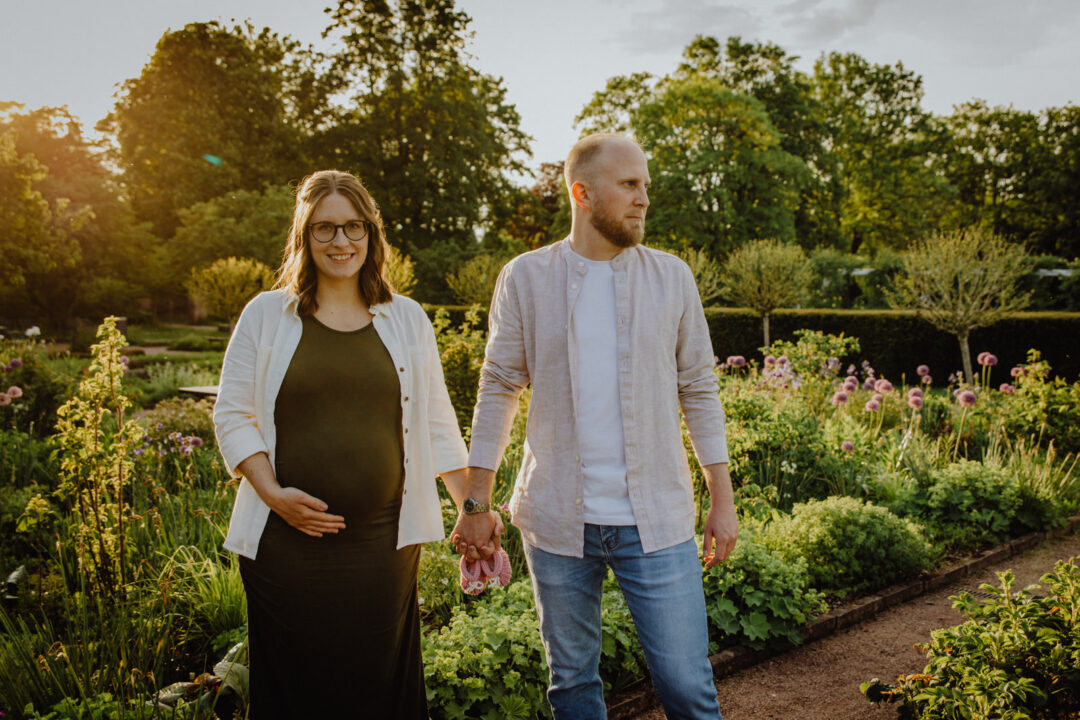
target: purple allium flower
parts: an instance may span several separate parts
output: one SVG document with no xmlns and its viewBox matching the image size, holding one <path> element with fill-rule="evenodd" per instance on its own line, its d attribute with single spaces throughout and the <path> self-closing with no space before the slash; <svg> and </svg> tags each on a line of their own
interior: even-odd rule
<svg viewBox="0 0 1080 720">
<path fill-rule="evenodd" d="M 922 389 L 917 387 L 913 387 L 908 390 L 907 397 L 917 396 L 921 398 L 924 394 Z"/>
<path fill-rule="evenodd" d="M 185 444 L 180 447 L 181 454 L 185 455 L 189 455 L 192 451 L 192 446 Z"/>
<path fill-rule="evenodd" d="M 875 389 L 876 383 L 873 377 L 868 377 L 863 384 L 863 389 L 871 391 Z"/>
<path fill-rule="evenodd" d="M 182 435 L 177 431 L 168 434 L 167 438 L 171 441 L 179 443 L 182 439 Z"/>
<path fill-rule="evenodd" d="M 125 366 L 128 366 L 130 363 L 130 359 L 127 355 L 123 355 L 119 357 L 119 362 Z"/>
<path fill-rule="evenodd" d="M 21 397 L 24 394 L 20 387 L 16 386 L 12 386 L 7 389 L 6 394 L 13 399 Z"/>
<path fill-rule="evenodd" d="M 883 399 L 883 395 L 880 393 L 875 392 L 872 396 L 871 400 L 878 402 L 879 404 L 881 403 Z"/>
<path fill-rule="evenodd" d="M 891 382 L 884 378 L 879 380 L 875 384 L 875 388 L 877 392 L 882 393 L 887 393 L 891 392 L 894 388 Z"/>
<path fill-rule="evenodd" d="M 188 441 L 193 447 L 200 448 L 204 446 L 204 442 L 200 437 L 196 436 L 189 436 L 187 439 Z"/>
<path fill-rule="evenodd" d="M 978 361 L 980 365 L 991 367 L 995 366 L 998 362 L 998 358 L 989 352 L 984 352 L 979 355 Z"/>
<path fill-rule="evenodd" d="M 985 356 L 989 353 L 985 351 L 978 353 L 976 360 L 978 364 L 983 365 Z"/>
<path fill-rule="evenodd" d="M 976 394 L 970 390 L 966 390 L 959 393 L 958 400 L 961 405 L 965 407 L 972 407 L 976 404 L 977 398 Z"/>
<path fill-rule="evenodd" d="M 929 367 L 924 364 L 917 366 L 916 372 L 920 377 L 925 376 L 929 374 Z"/>
<path fill-rule="evenodd" d="M 23 366 L 23 361 L 19 358 L 13 358 L 6 367 L 9 371 L 17 370 Z"/>
<path fill-rule="evenodd" d="M 1014 378 L 1022 376 L 1025 372 L 1025 368 L 1017 366 L 1010 369 L 1010 376 Z"/>
<path fill-rule="evenodd" d="M 740 355 L 733 356 L 729 356 L 725 361 L 728 366 L 736 368 L 740 368 L 745 366 L 746 362 L 745 357 Z"/>
<path fill-rule="evenodd" d="M 924 402 L 922 396 L 918 395 L 911 395 L 908 399 L 908 406 L 913 409 L 918 410 L 922 408 Z"/>
<path fill-rule="evenodd" d="M 840 449 L 845 452 L 853 452 L 855 448 L 854 444 L 850 441 L 843 441 L 840 446 Z"/>
<path fill-rule="evenodd" d="M 848 397 L 847 393 L 841 390 L 834 394 L 831 401 L 834 406 L 838 406 L 844 404 L 848 401 Z"/>
<path fill-rule="evenodd" d="M 922 376 L 921 382 L 924 384 L 928 385 L 932 383 L 933 382 L 932 375 L 931 377 L 928 373 L 927 375 Z"/>
<path fill-rule="evenodd" d="M 11 398 L 5 393 L 0 393 L 0 406 L 5 406 L 11 404 Z"/>
<path fill-rule="evenodd" d="M 770 368 L 776 366 L 777 361 L 775 357 L 771 355 L 767 355 L 764 359 L 764 366 Z"/>
<path fill-rule="evenodd" d="M 783 367 L 789 365 L 789 359 L 785 356 L 781 356 L 776 359 L 777 366 Z"/>
<path fill-rule="evenodd" d="M 880 402 L 873 399 L 867 401 L 864 407 L 864 412 L 874 412 L 880 410 Z"/>
<path fill-rule="evenodd" d="M 1002 383 L 999 388 L 999 391 L 1005 394 L 1013 394 L 1015 391 L 1015 387 L 1008 383 Z"/>
<path fill-rule="evenodd" d="M 860 387 L 857 381 L 853 383 L 846 382 L 843 384 L 842 389 L 849 394 L 856 392 Z"/>
<path fill-rule="evenodd" d="M 136 447 L 134 450 L 134 455 L 137 457 L 143 455 L 145 451 L 145 447 Z"/>
</svg>

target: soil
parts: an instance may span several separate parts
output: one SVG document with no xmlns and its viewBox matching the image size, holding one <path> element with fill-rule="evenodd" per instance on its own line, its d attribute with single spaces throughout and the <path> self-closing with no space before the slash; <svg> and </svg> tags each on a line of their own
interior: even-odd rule
<svg viewBox="0 0 1080 720">
<path fill-rule="evenodd" d="M 870 620 L 717 681 L 718 699 L 725 720 L 893 720 L 897 715 L 896 705 L 874 706 L 859 692 L 859 685 L 874 677 L 893 682 L 898 675 L 921 672 L 926 664 L 925 655 L 914 646 L 928 641 L 931 630 L 960 624 L 964 619 L 953 609 L 949 597 L 965 589 L 974 591 L 983 583 L 998 585 L 997 572 L 1011 569 L 1016 576 L 1015 589 L 1035 583 L 1054 568 L 1055 561 L 1080 556 L 1080 534 L 1048 540 L 1018 556 L 1011 557 L 953 585 L 933 591 L 886 610 Z M 636 720 L 664 720 L 666 716 L 661 708 L 638 715 Z"/>
</svg>

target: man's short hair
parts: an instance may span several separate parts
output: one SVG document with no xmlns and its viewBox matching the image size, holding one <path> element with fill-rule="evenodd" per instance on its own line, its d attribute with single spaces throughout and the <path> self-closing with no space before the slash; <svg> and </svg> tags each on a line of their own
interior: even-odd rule
<svg viewBox="0 0 1080 720">
<path fill-rule="evenodd" d="M 573 182 L 582 179 L 591 180 L 591 173 L 592 167 L 606 144 L 613 140 L 622 140 L 637 144 L 634 140 L 623 134 L 611 133 L 595 133 L 580 139 L 571 149 L 564 164 L 564 176 L 568 191 L 572 188 Z"/>
</svg>

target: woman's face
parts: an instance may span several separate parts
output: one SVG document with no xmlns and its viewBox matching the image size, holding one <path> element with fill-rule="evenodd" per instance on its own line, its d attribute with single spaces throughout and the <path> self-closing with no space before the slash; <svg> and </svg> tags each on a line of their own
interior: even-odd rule
<svg viewBox="0 0 1080 720">
<path fill-rule="evenodd" d="M 355 281 L 366 259 L 369 239 L 365 232 L 360 240 L 353 240 L 346 236 L 346 228 L 351 222 L 350 234 L 356 237 L 355 222 L 366 228 L 362 217 L 347 197 L 334 192 L 321 200 L 315 208 L 308 225 L 308 243 L 319 283 L 333 283 L 349 280 Z M 329 230 L 326 224 L 334 225 L 332 239 L 326 242 L 319 242 L 315 228 L 321 224 L 327 235 Z"/>
</svg>

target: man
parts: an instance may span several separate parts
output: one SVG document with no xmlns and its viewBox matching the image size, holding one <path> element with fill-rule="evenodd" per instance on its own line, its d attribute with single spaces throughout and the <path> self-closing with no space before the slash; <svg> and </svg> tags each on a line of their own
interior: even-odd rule
<svg viewBox="0 0 1080 720">
<path fill-rule="evenodd" d="M 568 156 L 564 172 L 572 204 L 572 227 L 569 238 L 511 260 L 499 276 L 489 315 L 489 334 L 472 429 L 466 503 L 452 537 L 459 552 L 487 557 L 497 541 L 497 515 L 488 509 L 493 481 L 504 451 L 520 393 L 530 382 L 533 386 L 523 463 L 510 504 L 513 522 L 522 531 L 550 673 L 549 698 L 556 720 L 584 720 L 606 717 L 598 668 L 601 646 L 601 590 L 609 566 L 614 572 L 637 626 L 655 688 L 669 718 L 720 718 L 707 650 L 707 630 L 700 564 L 693 538 L 695 511 L 688 464 L 682 442 L 678 410 L 680 406 L 707 480 L 711 503 L 703 535 L 707 568 L 721 562 L 736 544 L 737 522 L 728 470 L 724 414 L 717 395 L 713 353 L 701 304 L 690 269 L 677 257 L 642 246 L 650 180 L 646 158 L 635 142 L 617 135 L 592 135 L 578 142 Z"/>
</svg>

